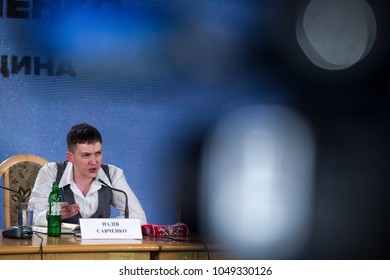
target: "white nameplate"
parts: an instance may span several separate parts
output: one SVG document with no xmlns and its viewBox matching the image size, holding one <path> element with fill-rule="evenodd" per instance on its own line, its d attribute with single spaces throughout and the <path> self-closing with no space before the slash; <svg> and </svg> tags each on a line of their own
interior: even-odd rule
<svg viewBox="0 0 390 280">
<path fill-rule="evenodd" d="M 81 238 L 84 239 L 142 239 L 142 234 L 141 227 L 139 219 L 130 219 L 108 218 L 105 219 L 101 218 L 81 218 L 80 221 Z"/>
</svg>

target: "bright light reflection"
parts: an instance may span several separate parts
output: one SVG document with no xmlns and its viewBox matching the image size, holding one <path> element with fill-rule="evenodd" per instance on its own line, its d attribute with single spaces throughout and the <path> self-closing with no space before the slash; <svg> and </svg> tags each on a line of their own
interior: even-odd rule
<svg viewBox="0 0 390 280">
<path fill-rule="evenodd" d="M 367 2 L 363 0 L 311 0 L 302 12 L 297 21 L 296 35 L 299 43 L 306 56 L 315 64 L 320 67 L 331 70 L 345 69 L 353 65 L 364 58 L 370 51 L 374 43 L 376 35 L 376 23 L 375 16 Z"/>
<path fill-rule="evenodd" d="M 310 130 L 305 121 L 292 110 L 276 106 L 254 106 L 234 111 L 220 121 L 209 138 L 204 155 L 202 183 L 201 216 L 207 218 L 206 231 L 217 240 L 234 250 L 244 258 L 290 258 L 295 256 L 304 245 L 309 233 L 312 198 L 312 176 L 314 149 L 313 141 Z"/>
</svg>

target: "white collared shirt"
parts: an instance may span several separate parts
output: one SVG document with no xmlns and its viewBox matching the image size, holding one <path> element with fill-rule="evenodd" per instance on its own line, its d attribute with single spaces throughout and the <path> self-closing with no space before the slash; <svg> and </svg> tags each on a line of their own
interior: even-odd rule
<svg viewBox="0 0 390 280">
<path fill-rule="evenodd" d="M 100 179 L 108 185 L 112 187 L 126 192 L 128 198 L 129 218 L 135 218 L 140 219 L 141 224 L 146 224 L 147 220 L 143 209 L 138 199 L 126 181 L 123 171 L 115 166 L 109 164 L 109 172 L 112 184 L 104 171 L 100 168 L 97 178 L 93 181 L 90 189 L 86 196 L 83 195 L 73 180 L 73 164 L 69 162 L 68 163 L 59 184 L 60 189 L 69 184 L 74 195 L 75 201 L 80 207 L 80 215 L 84 218 L 89 218 L 95 213 L 98 207 L 98 190 L 102 187 L 98 179 Z M 41 168 L 36 179 L 30 198 L 29 203 L 33 208 L 34 214 L 34 225 L 39 226 L 47 226 L 46 213 L 49 207 L 48 197 L 52 189 L 52 183 L 56 180 L 57 166 L 55 162 L 50 162 Z M 112 202 L 114 207 L 121 213 L 120 217 L 124 217 L 125 197 L 123 193 L 113 191 L 113 197 Z"/>
</svg>

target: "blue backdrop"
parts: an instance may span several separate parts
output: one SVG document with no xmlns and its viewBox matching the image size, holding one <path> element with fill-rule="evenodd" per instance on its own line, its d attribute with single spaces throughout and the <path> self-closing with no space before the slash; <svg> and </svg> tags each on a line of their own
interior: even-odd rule
<svg viewBox="0 0 390 280">
<path fill-rule="evenodd" d="M 98 5 L 98 1 L 80 1 L 84 4 L 67 5 L 68 1 L 53 7 L 30 3 L 25 8 L 10 2 L 0 18 L 2 67 L 0 78 L 0 161 L 16 154 L 32 153 L 53 161 L 65 160 L 66 145 L 65 137 L 70 126 L 82 122 L 90 123 L 102 132 L 104 143 L 104 161 L 123 168 L 129 183 L 145 208 L 149 222 L 165 224 L 177 222 L 177 201 L 179 189 L 196 187 L 199 144 L 218 116 L 235 107 L 256 102 L 278 100 L 280 86 L 276 86 L 276 75 L 272 69 L 246 69 L 252 59 L 250 42 L 260 40 L 263 33 L 266 37 L 267 20 L 272 10 L 266 5 L 232 1 L 206 1 L 201 5 L 185 1 L 104 1 L 105 5 Z M 4 225 L 0 218 L 0 229 Z"/>
</svg>

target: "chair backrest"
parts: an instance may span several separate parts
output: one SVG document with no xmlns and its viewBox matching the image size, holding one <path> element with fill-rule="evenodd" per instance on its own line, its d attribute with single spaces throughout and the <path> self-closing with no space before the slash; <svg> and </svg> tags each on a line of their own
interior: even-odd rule
<svg viewBox="0 0 390 280">
<path fill-rule="evenodd" d="M 28 202 L 33 187 L 38 173 L 41 167 L 48 162 L 46 159 L 32 154 L 18 154 L 7 159 L 0 164 L 0 177 L 3 177 L 3 183 L 4 187 L 12 189 L 16 191 L 20 194 L 22 202 Z M 4 224 L 6 228 L 14 225 L 18 225 L 18 216 L 19 200 L 18 196 L 15 192 L 4 190 L 4 195 Z"/>
</svg>

